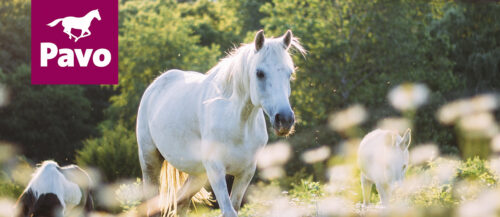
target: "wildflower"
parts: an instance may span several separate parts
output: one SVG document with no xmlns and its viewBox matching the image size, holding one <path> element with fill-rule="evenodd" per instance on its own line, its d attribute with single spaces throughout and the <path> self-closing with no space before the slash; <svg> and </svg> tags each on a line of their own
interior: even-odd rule
<svg viewBox="0 0 500 217">
<path fill-rule="evenodd" d="M 391 117 L 387 118 L 385 118 L 378 123 L 378 128 L 388 130 L 396 131 L 400 134 L 403 134 L 406 130 L 407 129 L 412 128 L 412 126 L 411 121 L 405 118 Z"/>
<path fill-rule="evenodd" d="M 402 84 L 392 89 L 389 93 L 388 97 L 393 107 L 401 111 L 411 110 L 416 109 L 422 105 L 427 101 L 429 90 L 425 84 L 421 84 L 405 83 L 407 84 Z"/>
<path fill-rule="evenodd" d="M 337 131 L 343 131 L 360 124 L 366 119 L 367 115 L 365 108 L 361 105 L 357 104 L 346 109 L 338 112 L 330 116 L 330 119 L 329 124 L 331 128 Z"/>
<path fill-rule="evenodd" d="M 310 164 L 322 161 L 326 159 L 330 156 L 330 148 L 326 146 L 321 146 L 321 147 L 305 152 L 302 156 L 303 161 Z"/>
<path fill-rule="evenodd" d="M 425 144 L 423 145 L 419 145 L 412 149 L 410 153 L 410 159 L 412 164 L 417 165 L 422 163 L 431 161 L 436 158 L 439 154 L 439 150 L 435 144 Z"/>
<path fill-rule="evenodd" d="M 277 142 L 279 143 L 272 144 L 265 147 L 261 149 L 257 152 L 257 164 L 259 168 L 265 168 L 274 166 L 278 166 L 282 165 L 287 162 L 290 157 L 291 153 L 291 148 L 289 144 L 281 142 Z"/>
</svg>

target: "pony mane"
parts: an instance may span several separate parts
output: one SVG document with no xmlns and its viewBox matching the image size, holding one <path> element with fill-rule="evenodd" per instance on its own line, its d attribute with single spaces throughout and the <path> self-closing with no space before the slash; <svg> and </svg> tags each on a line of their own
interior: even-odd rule
<svg viewBox="0 0 500 217">
<path fill-rule="evenodd" d="M 248 76 L 250 63 L 257 53 L 253 42 L 251 43 L 243 44 L 239 47 L 234 48 L 215 66 L 206 73 L 214 75 L 214 81 L 218 84 L 221 89 L 220 91 L 225 98 L 242 96 L 248 92 L 248 82 L 249 78 Z M 290 50 L 297 50 L 303 57 L 307 52 L 300 43 L 298 38 L 294 37 L 292 38 L 290 46 L 291 49 L 285 49 L 282 36 L 277 38 L 266 38 L 264 45 L 258 52 L 264 57 L 272 54 L 280 56 L 286 59 L 285 55 L 290 55 Z M 294 65 L 290 57 L 289 64 Z"/>
</svg>

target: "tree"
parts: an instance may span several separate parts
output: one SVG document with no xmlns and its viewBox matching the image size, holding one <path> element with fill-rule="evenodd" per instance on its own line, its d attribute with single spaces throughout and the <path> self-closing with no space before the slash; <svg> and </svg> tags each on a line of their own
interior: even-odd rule
<svg viewBox="0 0 500 217">
<path fill-rule="evenodd" d="M 193 34 L 191 27 L 192 21 L 183 17 L 178 4 L 170 1 L 154 1 L 142 2 L 130 1 L 121 6 L 121 26 L 119 38 L 119 69 L 120 73 L 119 84 L 116 88 L 120 93 L 111 98 L 112 105 L 106 112 L 111 123 L 121 120 L 127 129 L 134 130 L 137 109 L 142 93 L 153 79 L 168 69 L 180 69 L 204 72 L 216 63 L 216 59 L 220 54 L 219 47 L 213 44 L 207 47 L 200 45 L 200 36 Z"/>
<path fill-rule="evenodd" d="M 79 86 L 51 86 L 49 85 L 41 86 L 30 85 L 30 66 L 24 64 L 17 67 L 14 72 L 10 73 L 0 72 L 0 79 L 2 83 L 6 84 L 10 94 L 10 103 L 6 106 L 0 108 L 0 140 L 6 141 L 16 144 L 29 159 L 39 161 L 52 158 L 60 162 L 71 162 L 74 151 L 81 146 L 81 140 L 94 133 L 94 126 L 91 122 L 90 102 L 84 95 L 84 89 Z"/>
<path fill-rule="evenodd" d="M 135 133 L 118 124 L 111 130 L 103 129 L 103 136 L 98 138 L 89 139 L 85 140 L 83 149 L 77 152 L 76 161 L 79 165 L 96 168 L 102 173 L 104 181 L 112 182 L 122 178 L 141 177 L 140 167 L 139 163 Z"/>
<path fill-rule="evenodd" d="M 31 40 L 30 15 L 31 5 L 29 1 L 21 0 L 8 0 L 0 2 L 0 67 L 6 74 L 13 71 L 22 63 L 28 64 L 30 61 L 30 38 Z"/>
</svg>

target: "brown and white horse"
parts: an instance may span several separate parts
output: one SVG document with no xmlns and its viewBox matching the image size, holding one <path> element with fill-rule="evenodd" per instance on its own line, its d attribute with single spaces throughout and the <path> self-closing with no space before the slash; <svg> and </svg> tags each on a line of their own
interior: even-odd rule
<svg viewBox="0 0 500 217">
<path fill-rule="evenodd" d="M 88 216 L 89 212 L 93 209 L 93 201 L 90 192 L 91 180 L 87 173 L 76 165 L 71 165 L 64 167 L 60 167 L 55 161 L 44 161 L 34 173 L 33 177 L 24 191 L 19 198 L 16 205 L 17 211 L 16 217 L 55 217 L 64 216 L 70 209 L 79 206 L 82 211 L 82 216 Z"/>
</svg>

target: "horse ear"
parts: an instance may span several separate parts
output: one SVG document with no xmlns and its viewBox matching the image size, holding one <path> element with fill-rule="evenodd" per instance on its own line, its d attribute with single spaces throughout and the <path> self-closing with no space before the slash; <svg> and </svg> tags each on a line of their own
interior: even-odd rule
<svg viewBox="0 0 500 217">
<path fill-rule="evenodd" d="M 289 49 L 289 47 L 290 47 L 293 35 L 291 30 L 287 30 L 287 31 L 283 37 L 283 41 L 285 49 Z"/>
<path fill-rule="evenodd" d="M 400 144 L 401 149 L 406 150 L 407 150 L 410 145 L 411 141 L 411 130 L 409 127 L 405 132 L 403 136 L 402 140 Z"/>
<path fill-rule="evenodd" d="M 264 32 L 263 30 L 259 30 L 256 35 L 255 38 L 254 42 L 255 44 L 256 51 L 258 51 L 263 47 L 265 40 Z"/>
</svg>

